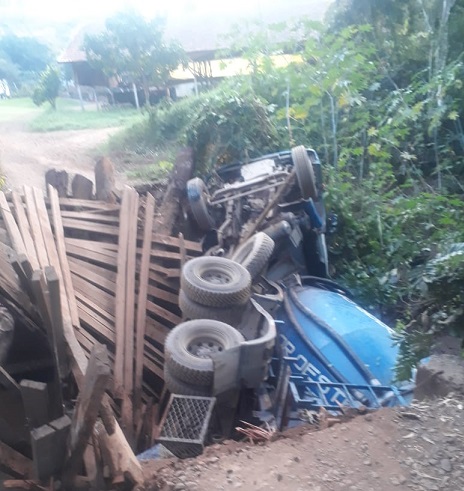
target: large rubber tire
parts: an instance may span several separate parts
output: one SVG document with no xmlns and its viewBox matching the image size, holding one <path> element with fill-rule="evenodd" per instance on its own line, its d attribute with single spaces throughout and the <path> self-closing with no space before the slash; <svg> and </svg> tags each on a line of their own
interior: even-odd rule
<svg viewBox="0 0 464 491">
<path fill-rule="evenodd" d="M 273 240 L 268 235 L 263 232 L 258 232 L 240 246 L 235 252 L 232 257 L 232 260 L 236 261 L 247 269 L 254 280 L 261 272 L 268 262 L 273 252 L 275 244 Z"/>
<path fill-rule="evenodd" d="M 238 326 L 241 320 L 243 312 L 243 306 L 215 307 L 205 306 L 193 301 L 187 296 L 183 290 L 180 290 L 179 295 L 179 306 L 185 319 L 193 320 L 198 319 L 211 319 L 221 321 L 234 327 Z"/>
<path fill-rule="evenodd" d="M 241 344 L 244 340 L 243 335 L 230 325 L 215 320 L 201 319 L 184 322 L 175 327 L 168 335 L 165 342 L 165 365 L 173 376 L 185 383 L 202 386 L 209 386 L 213 383 L 214 375 L 214 369 L 211 357 L 213 353 L 227 350 Z"/>
<path fill-rule="evenodd" d="M 192 396 L 197 396 L 210 397 L 212 394 L 212 386 L 193 385 L 185 382 L 179 379 L 172 374 L 169 368 L 165 366 L 164 371 L 164 377 L 165 385 L 173 395 L 174 394 Z"/>
<path fill-rule="evenodd" d="M 210 230 L 214 227 L 214 221 L 208 210 L 208 193 L 206 185 L 200 178 L 193 178 L 187 182 L 187 196 L 192 213 L 200 229 L 206 232 Z"/>
<path fill-rule="evenodd" d="M 292 160 L 295 168 L 297 179 L 302 197 L 306 200 L 310 198 L 317 200 L 317 191 L 314 171 L 312 163 L 304 146 L 302 145 L 291 149 Z"/>
<path fill-rule="evenodd" d="M 189 261 L 183 266 L 181 277 L 181 287 L 189 298 L 193 301 L 205 306 L 220 307 L 225 307 L 235 305 L 243 305 L 250 299 L 251 285 L 251 277 L 248 271 L 241 265 L 230 259 L 219 257 L 199 257 Z"/>
</svg>

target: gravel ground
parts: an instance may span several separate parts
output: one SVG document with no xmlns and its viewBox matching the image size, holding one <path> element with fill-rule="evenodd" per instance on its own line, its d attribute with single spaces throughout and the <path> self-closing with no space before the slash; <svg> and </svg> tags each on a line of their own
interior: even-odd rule
<svg viewBox="0 0 464 491">
<path fill-rule="evenodd" d="M 255 490 L 335 491 L 340 490 L 376 491 L 399 490 L 464 490 L 464 437 L 462 430 L 464 421 L 463 400 L 451 397 L 430 402 L 416 402 L 408 408 L 384 409 L 320 431 L 308 425 L 281 435 L 276 441 L 260 445 L 230 442 L 210 447 L 197 459 L 154 461 L 143 464 L 149 490 L 176 491 L 230 490 L 234 489 Z"/>
</svg>

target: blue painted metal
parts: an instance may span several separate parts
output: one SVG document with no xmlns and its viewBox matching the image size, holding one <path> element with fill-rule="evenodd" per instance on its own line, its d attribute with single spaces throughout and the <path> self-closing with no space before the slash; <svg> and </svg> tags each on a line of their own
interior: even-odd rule
<svg viewBox="0 0 464 491">
<path fill-rule="evenodd" d="M 313 393 L 312 399 L 317 398 L 323 407 L 336 407 L 340 404 L 353 406 L 351 398 L 375 408 L 385 394 L 400 393 L 392 387 L 395 381 L 395 366 L 399 350 L 393 341 L 391 329 L 345 296 L 339 293 L 311 286 L 294 287 L 286 293 L 285 305 L 277 312 L 277 327 L 285 356 L 291 357 L 288 362 L 293 375 L 292 383 L 300 387 L 306 385 L 306 389 Z M 396 396 L 385 398 L 388 405 L 400 403 Z"/>
</svg>

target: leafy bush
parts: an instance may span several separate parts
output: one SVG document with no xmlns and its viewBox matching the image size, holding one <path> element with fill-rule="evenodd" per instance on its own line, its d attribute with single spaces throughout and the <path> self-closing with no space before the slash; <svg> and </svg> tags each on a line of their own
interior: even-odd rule
<svg viewBox="0 0 464 491">
<path fill-rule="evenodd" d="M 162 179 L 167 177 L 173 168 L 173 163 L 165 161 L 161 161 L 156 163 L 140 167 L 140 168 L 127 172 L 128 178 L 133 179 L 140 180 L 145 182 L 149 182 L 158 181 Z"/>
<path fill-rule="evenodd" d="M 209 170 L 212 166 L 230 162 L 234 160 L 252 158 L 272 149 L 278 148 L 276 131 L 271 119 L 270 110 L 253 93 L 231 88 L 227 83 L 209 92 L 177 102 L 162 105 L 150 111 L 148 120 L 118 136 L 119 143 L 114 145 L 134 149 L 142 147 L 149 148 L 163 148 L 172 143 L 192 145 L 194 152 L 197 171 L 202 172 Z"/>
<path fill-rule="evenodd" d="M 54 111 L 56 108 L 56 100 L 59 94 L 59 90 L 61 85 L 60 75 L 59 70 L 50 66 L 40 75 L 39 83 L 34 91 L 32 99 L 34 103 L 38 106 L 42 105 L 45 102 L 49 102 Z"/>
</svg>

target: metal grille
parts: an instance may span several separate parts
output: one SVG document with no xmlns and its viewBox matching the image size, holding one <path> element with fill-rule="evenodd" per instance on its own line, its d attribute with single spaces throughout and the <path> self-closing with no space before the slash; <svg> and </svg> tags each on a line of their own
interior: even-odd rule
<svg viewBox="0 0 464 491">
<path fill-rule="evenodd" d="M 185 458 L 198 456 L 202 453 L 204 446 L 204 442 L 208 428 L 212 412 L 216 399 L 209 397 L 188 396 L 180 395 L 173 395 L 172 394 L 161 423 L 160 435 L 157 440 L 179 458 Z"/>
</svg>

